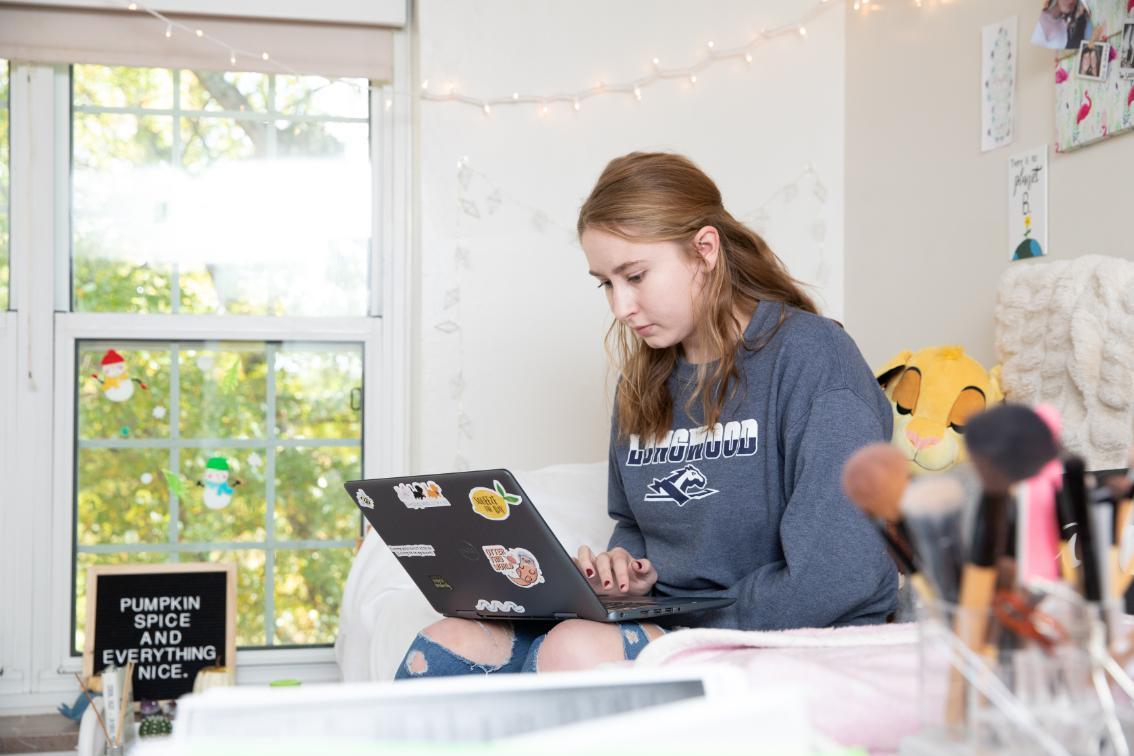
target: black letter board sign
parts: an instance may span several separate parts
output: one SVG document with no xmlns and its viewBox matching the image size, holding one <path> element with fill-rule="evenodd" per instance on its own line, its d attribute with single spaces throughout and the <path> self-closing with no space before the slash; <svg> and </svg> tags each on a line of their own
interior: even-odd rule
<svg viewBox="0 0 1134 756">
<path fill-rule="evenodd" d="M 112 663 L 121 667 L 134 660 L 133 698 L 171 700 L 191 691 L 198 670 L 219 665 L 235 669 L 235 617 L 236 565 L 219 563 L 173 563 L 169 564 L 102 565 L 89 567 L 84 662 L 84 675 L 88 678 Z"/>
</svg>

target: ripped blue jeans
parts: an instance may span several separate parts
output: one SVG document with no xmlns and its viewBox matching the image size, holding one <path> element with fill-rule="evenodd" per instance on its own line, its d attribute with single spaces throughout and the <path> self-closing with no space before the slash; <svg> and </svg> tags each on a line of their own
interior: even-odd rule
<svg viewBox="0 0 1134 756">
<path fill-rule="evenodd" d="M 420 632 L 411 644 L 396 671 L 395 679 L 476 674 L 535 672 L 538 652 L 547 634 L 556 622 L 527 621 L 513 623 L 510 655 L 506 661 L 497 665 L 477 663 L 456 653 Z M 642 624 L 637 622 L 618 622 L 625 660 L 635 660 L 650 639 Z M 487 628 L 479 621 L 473 620 L 487 633 Z M 660 628 L 664 634 L 666 628 Z"/>
</svg>

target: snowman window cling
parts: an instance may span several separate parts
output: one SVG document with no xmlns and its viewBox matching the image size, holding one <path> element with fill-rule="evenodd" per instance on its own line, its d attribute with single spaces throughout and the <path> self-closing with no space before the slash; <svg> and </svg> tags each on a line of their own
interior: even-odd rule
<svg viewBox="0 0 1134 756">
<path fill-rule="evenodd" d="M 147 390 L 146 384 L 137 378 L 132 378 L 127 374 L 125 361 L 122 355 L 113 349 L 108 349 L 101 361 L 101 376 L 97 372 L 90 375 L 99 382 L 102 390 L 107 399 L 116 402 L 124 402 L 130 399 L 134 392 L 135 382 L 142 390 Z"/>
<path fill-rule="evenodd" d="M 235 492 L 235 486 L 241 485 L 242 481 L 234 479 L 230 485 L 229 481 L 230 473 L 227 461 L 224 457 L 217 456 L 209 459 L 206 464 L 205 481 L 197 481 L 197 486 L 204 488 L 204 504 L 210 509 L 219 510 L 228 506 Z"/>
</svg>

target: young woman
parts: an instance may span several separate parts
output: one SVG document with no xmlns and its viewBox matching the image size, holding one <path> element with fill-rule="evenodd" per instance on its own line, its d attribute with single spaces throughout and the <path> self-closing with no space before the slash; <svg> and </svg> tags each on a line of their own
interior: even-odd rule
<svg viewBox="0 0 1134 756">
<path fill-rule="evenodd" d="M 605 551 L 581 547 L 575 561 L 596 591 L 604 595 L 697 595 L 735 598 L 728 608 L 674 618 L 679 625 L 755 629 L 883 623 L 896 606 L 897 574 L 874 529 L 840 491 L 841 466 L 857 447 L 890 438 L 893 411 L 854 343 L 838 324 L 817 314 L 816 307 L 760 237 L 726 212 L 717 186 L 689 160 L 669 153 L 632 153 L 611 161 L 581 209 L 577 228 L 590 271 L 604 291 L 615 319 L 607 341 L 620 373 L 610 443 L 608 509 L 616 527 Z M 635 658 L 645 644 L 666 632 L 658 623 L 611 624 L 579 620 L 542 624 L 444 619 L 422 631 L 411 645 L 398 671 L 398 678 L 448 674 L 583 669 L 608 661 Z"/>
</svg>

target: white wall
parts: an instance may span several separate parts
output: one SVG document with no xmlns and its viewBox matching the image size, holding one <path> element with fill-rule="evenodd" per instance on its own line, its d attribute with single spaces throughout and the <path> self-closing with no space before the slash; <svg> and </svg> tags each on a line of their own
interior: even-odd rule
<svg viewBox="0 0 1134 756">
<path fill-rule="evenodd" d="M 844 9 L 834 5 L 808 25 L 808 35 L 779 38 L 756 50 L 751 68 L 742 61 L 719 63 L 698 75 L 698 82 L 667 81 L 645 88 L 641 104 L 629 96 L 606 96 L 585 101 L 579 113 L 560 103 L 541 119 L 534 107 L 497 107 L 489 118 L 475 108 L 449 103 L 421 102 L 419 138 L 420 240 L 413 467 L 423 472 L 468 467 L 506 466 L 521 469 L 559 462 L 600 460 L 605 457 L 609 415 L 602 339 L 609 317 L 603 294 L 595 288 L 572 230 L 578 208 L 608 159 L 633 150 L 671 150 L 687 154 L 718 182 L 731 213 L 760 227 L 796 276 L 815 284 L 830 316 L 843 315 Z M 795 0 L 719 0 L 710 6 L 690 0 L 649 0 L 550 2 L 423 0 L 418 4 L 420 75 L 438 92 L 451 80 L 464 93 L 481 96 L 577 91 L 598 81 L 623 82 L 646 74 L 655 55 L 666 65 L 686 66 L 704 56 L 710 39 L 720 48 L 742 45 L 761 30 L 796 20 L 813 5 Z M 809 177 L 786 196 L 775 192 L 797 178 L 809 161 L 824 184 L 825 202 Z M 479 219 L 460 209 L 461 199 L 474 203 Z M 463 375 L 464 389 L 458 398 L 452 389 L 455 376 Z M 435 327 L 450 320 L 461 327 L 449 334 Z M 458 160 L 468 158 L 464 186 L 459 179 Z M 458 246 L 467 250 L 467 268 L 454 257 Z M 756 211 L 767 202 L 765 223 Z"/>
<path fill-rule="evenodd" d="M 847 322 L 871 364 L 878 365 L 902 349 L 957 342 L 988 367 L 995 363 L 992 316 L 998 278 L 1011 265 L 1042 264 L 1036 261 L 1009 262 L 1006 189 L 1008 156 L 1049 144 L 1049 259 L 1067 259 L 1087 254 L 1105 254 L 1134 260 L 1129 223 L 1132 196 L 1128 179 L 1134 163 L 1134 133 L 1123 134 L 1069 153 L 1055 155 L 1053 52 L 1028 44 L 1040 4 L 1032 0 L 971 0 L 944 4 L 928 0 L 922 10 L 903 2 L 887 2 L 885 12 L 847 16 Z M 981 27 L 1015 15 L 1020 19 L 1015 143 L 988 153 L 980 153 L 980 75 Z"/>
</svg>

